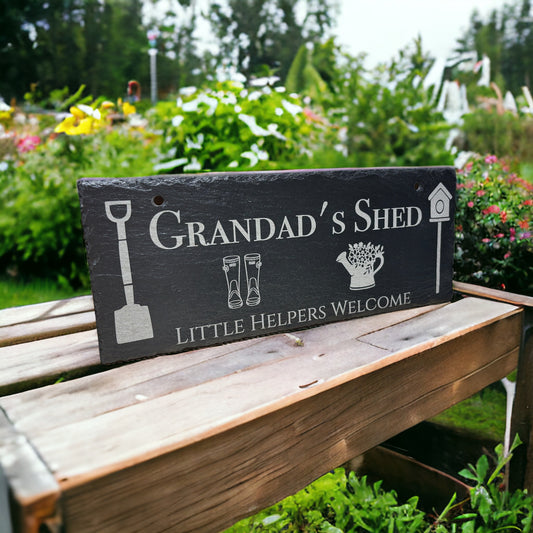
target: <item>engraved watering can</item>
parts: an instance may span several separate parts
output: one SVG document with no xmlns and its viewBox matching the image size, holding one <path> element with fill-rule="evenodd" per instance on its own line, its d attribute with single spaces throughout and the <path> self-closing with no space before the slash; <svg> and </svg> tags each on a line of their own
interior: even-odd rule
<svg viewBox="0 0 533 533">
<path fill-rule="evenodd" d="M 339 254 L 336 261 L 342 264 L 351 277 L 350 286 L 350 290 L 360 290 L 370 288 L 375 286 L 375 281 L 374 276 L 382 267 L 384 263 L 384 256 L 383 247 L 379 245 L 373 245 L 370 243 L 364 244 L 361 242 L 349 246 L 349 252 L 344 251 Z"/>
</svg>

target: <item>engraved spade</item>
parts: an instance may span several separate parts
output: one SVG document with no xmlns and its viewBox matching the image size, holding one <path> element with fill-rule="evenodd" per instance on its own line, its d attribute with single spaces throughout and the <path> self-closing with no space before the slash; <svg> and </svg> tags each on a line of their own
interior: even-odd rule
<svg viewBox="0 0 533 533">
<path fill-rule="evenodd" d="M 144 306 L 134 303 L 133 285 L 127 241 L 125 223 L 131 218 L 131 200 L 121 200 L 119 201 L 105 201 L 105 209 L 107 218 L 116 224 L 118 239 L 119 259 L 125 296 L 126 305 L 114 312 L 115 323 L 116 341 L 120 344 L 153 338 L 153 329 L 148 306 Z"/>
</svg>

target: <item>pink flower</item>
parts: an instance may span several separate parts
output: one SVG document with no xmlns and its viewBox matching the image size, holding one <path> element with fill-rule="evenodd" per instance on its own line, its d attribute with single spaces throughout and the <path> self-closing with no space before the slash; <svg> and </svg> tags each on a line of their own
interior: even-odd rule
<svg viewBox="0 0 533 533">
<path fill-rule="evenodd" d="M 523 205 L 528 206 L 532 206 L 533 204 L 533 200 L 529 199 L 523 202 Z"/>
<path fill-rule="evenodd" d="M 486 238 L 482 239 L 482 242 L 485 243 L 489 243 L 490 241 L 490 239 L 489 238 Z"/>
<path fill-rule="evenodd" d="M 511 252 L 509 251 L 504 255 L 504 259 L 508 259 L 511 255 Z"/>
<path fill-rule="evenodd" d="M 498 160 L 496 156 L 494 155 L 489 155 L 485 157 L 485 163 L 490 164 L 496 163 Z"/>
<path fill-rule="evenodd" d="M 500 219 L 502 223 L 506 223 L 507 219 L 507 215 L 508 216 L 506 211 L 501 211 L 500 215 Z"/>
<path fill-rule="evenodd" d="M 469 201 L 467 204 L 469 208 L 470 206 L 470 208 L 474 207 L 474 203 L 473 201 Z"/>
<path fill-rule="evenodd" d="M 487 210 L 488 213 L 492 214 L 496 214 L 500 212 L 500 207 L 494 204 L 490 206 L 489 207 Z"/>
<path fill-rule="evenodd" d="M 473 162 L 471 161 L 470 161 L 466 163 L 465 167 L 464 167 L 466 171 L 470 171 L 471 170 L 473 166 Z"/>
<path fill-rule="evenodd" d="M 23 153 L 28 152 L 34 150 L 36 146 L 40 144 L 41 140 L 39 136 L 25 136 L 27 137 L 20 138 L 17 143 L 17 149 L 19 153 Z"/>
<path fill-rule="evenodd" d="M 487 192 L 481 189 L 477 191 L 476 190 L 476 195 L 479 197 L 481 197 L 485 195 L 486 193 Z"/>
<path fill-rule="evenodd" d="M 502 233 L 498 233 L 496 236 L 496 238 L 503 238 L 504 236 L 504 234 Z"/>
</svg>

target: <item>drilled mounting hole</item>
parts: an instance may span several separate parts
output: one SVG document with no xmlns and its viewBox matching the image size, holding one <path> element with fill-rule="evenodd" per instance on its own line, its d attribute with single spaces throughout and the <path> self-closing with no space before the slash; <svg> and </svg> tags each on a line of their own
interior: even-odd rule
<svg viewBox="0 0 533 533">
<path fill-rule="evenodd" d="M 160 195 L 156 195 L 152 200 L 152 203 L 157 206 L 161 206 L 165 202 L 164 198 Z"/>
<path fill-rule="evenodd" d="M 417 181 L 414 185 L 414 188 L 416 192 L 422 192 L 423 190 L 423 185 L 418 182 Z"/>
</svg>

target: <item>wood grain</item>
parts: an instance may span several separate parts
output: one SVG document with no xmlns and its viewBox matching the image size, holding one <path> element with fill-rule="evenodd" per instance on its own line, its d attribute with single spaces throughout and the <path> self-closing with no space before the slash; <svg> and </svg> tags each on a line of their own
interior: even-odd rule
<svg viewBox="0 0 533 533">
<path fill-rule="evenodd" d="M 453 287 L 454 291 L 464 294 L 481 298 L 486 298 L 491 300 L 529 307 L 533 307 L 533 297 L 489 288 L 462 282 L 453 281 Z"/>
<path fill-rule="evenodd" d="M 0 309 L 0 328 L 7 326 L 40 321 L 56 317 L 62 317 L 94 310 L 94 306 L 92 296 L 87 295 L 63 300 L 53 301 L 29 305 L 5 309 Z"/>
<path fill-rule="evenodd" d="M 60 487 L 65 531 L 94 531 L 218 531 L 237 520 L 300 489 L 315 478 L 403 430 L 435 414 L 509 373 L 517 364 L 523 311 L 511 305 L 470 298 L 446 305 L 330 324 L 297 333 L 304 346 L 297 346 L 289 335 L 278 335 L 138 362 L 67 382 L 0 398 L 0 404 L 15 427 L 38 451 Z"/>
<path fill-rule="evenodd" d="M 5 346 L 63 335 L 76 332 L 90 330 L 95 328 L 95 316 L 94 311 L 88 311 L 70 315 L 54 317 L 26 323 L 10 325 L 0 328 L 0 347 Z"/>
<path fill-rule="evenodd" d="M 22 531 L 30 533 L 38 533 L 40 525 L 44 520 L 52 518 L 58 514 L 59 485 L 25 435 L 18 431 L 7 418 L 4 412 L 0 408 L 0 468 L 9 483 L 14 504 L 12 510 L 15 531 Z"/>
<path fill-rule="evenodd" d="M 301 488 L 317 477 L 408 427 L 463 399 L 509 372 L 516 364 L 518 351 L 516 347 L 497 356 L 491 341 L 505 333 L 515 334 L 521 318 L 514 316 L 472 332 L 419 354 L 312 395 L 239 425 L 225 424 L 228 429 L 213 433 L 185 447 L 172 451 L 167 447 L 160 456 L 87 481 L 82 485 L 63 483 L 66 531 L 116 531 L 117 521 L 127 531 L 162 531 L 169 527 L 177 531 L 217 531 Z M 167 413 L 167 421 L 175 418 Z"/>
</svg>

